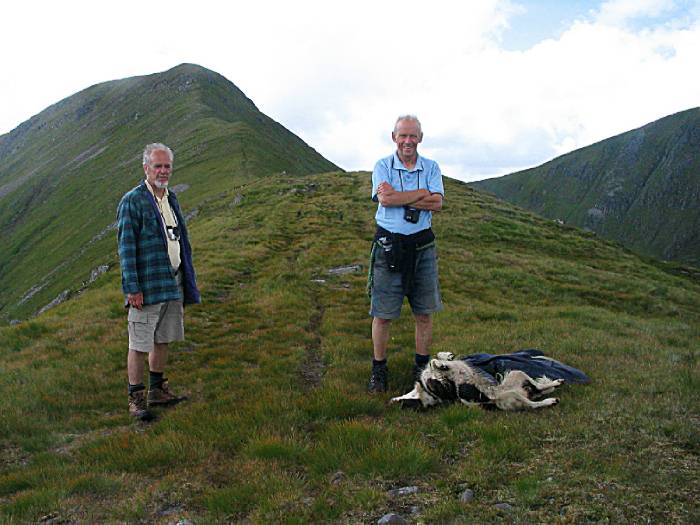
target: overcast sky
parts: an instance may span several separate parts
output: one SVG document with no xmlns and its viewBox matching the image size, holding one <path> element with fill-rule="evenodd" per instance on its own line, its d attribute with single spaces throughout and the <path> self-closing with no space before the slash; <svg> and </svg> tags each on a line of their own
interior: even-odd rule
<svg viewBox="0 0 700 525">
<path fill-rule="evenodd" d="M 246 93 L 262 111 L 291 130 L 330 160 L 346 170 L 371 170 L 376 159 L 393 151 L 390 134 L 396 115 L 413 112 L 421 119 L 425 136 L 419 152 L 439 162 L 445 175 L 464 180 L 477 180 L 516 171 L 671 114 L 700 105 L 700 0 L 531 0 L 413 1 L 355 0 L 351 2 L 296 0 L 134 2 L 11 0 L 3 3 L 0 18 L 0 47 L 3 51 L 0 85 L 0 135 L 8 132 L 46 107 L 95 83 L 167 70 L 183 62 L 197 63 L 222 74 Z"/>
</svg>

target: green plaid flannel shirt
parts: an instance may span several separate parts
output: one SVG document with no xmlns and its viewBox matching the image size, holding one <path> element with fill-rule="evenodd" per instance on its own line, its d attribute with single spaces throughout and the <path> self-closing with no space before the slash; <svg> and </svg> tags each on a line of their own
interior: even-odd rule
<svg viewBox="0 0 700 525">
<path fill-rule="evenodd" d="M 125 295 L 143 292 L 144 305 L 183 299 L 172 271 L 167 248 L 167 242 L 155 203 L 144 182 L 123 195 L 117 210 L 118 238 L 118 249 L 122 278 L 122 288 Z M 199 292 L 197 291 L 191 259 L 191 252 L 184 220 L 174 193 L 169 192 L 169 202 L 177 218 L 180 229 L 183 264 L 185 271 L 185 303 L 199 302 Z"/>
</svg>

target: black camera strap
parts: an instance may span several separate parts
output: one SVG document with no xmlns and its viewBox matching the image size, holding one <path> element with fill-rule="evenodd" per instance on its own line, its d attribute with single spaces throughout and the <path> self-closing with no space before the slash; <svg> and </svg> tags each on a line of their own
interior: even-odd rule
<svg viewBox="0 0 700 525">
<path fill-rule="evenodd" d="M 404 188 L 402 177 L 402 171 L 405 171 L 400 168 L 395 168 L 394 157 L 395 156 L 392 156 L 391 165 L 391 169 L 394 170 L 398 171 L 399 179 L 400 179 L 401 191 L 405 191 Z M 415 189 L 420 189 L 420 176 L 421 170 L 417 168 L 417 188 Z M 406 170 L 407 174 L 410 171 Z"/>
<path fill-rule="evenodd" d="M 162 222 L 165 228 L 167 238 L 172 241 L 180 241 L 179 222 L 176 213 L 166 195 L 160 200 L 156 199 L 157 207 L 162 219 Z M 169 224 L 163 211 L 162 204 L 163 199 L 167 200 L 167 204 L 174 224 Z"/>
</svg>

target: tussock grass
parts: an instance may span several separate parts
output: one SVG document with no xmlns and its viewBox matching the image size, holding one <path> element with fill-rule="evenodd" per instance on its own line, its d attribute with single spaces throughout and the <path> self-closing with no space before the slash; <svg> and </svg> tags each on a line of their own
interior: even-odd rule
<svg viewBox="0 0 700 525">
<path fill-rule="evenodd" d="M 365 393 L 371 354 L 369 304 L 364 289 L 374 206 L 368 201 L 369 175 L 336 173 L 314 176 L 274 176 L 226 189 L 202 209 L 190 225 L 204 304 L 186 309 L 187 341 L 173 346 L 168 372 L 172 387 L 190 394 L 190 401 L 158 412 L 159 420 L 147 425 L 132 423 L 126 412 L 126 325 L 116 268 L 106 273 L 90 290 L 35 320 L 0 330 L 0 522 L 28 523 L 54 512 L 65 519 L 84 523 L 167 522 L 184 517 L 198 523 L 371 523 L 390 510 L 427 523 L 588 523 L 687 523 L 697 518 L 698 468 L 700 285 L 575 229 L 557 225 L 448 181 L 446 209 L 435 219 L 445 311 L 435 317 L 433 351 L 500 353 L 535 347 L 590 374 L 593 385 L 562 387 L 558 407 L 533 413 L 486 412 L 455 405 L 428 411 L 404 411 L 387 404 L 388 398 L 412 388 L 413 326 L 408 309 L 393 325 L 389 352 L 390 392 L 376 397 Z M 418 493 L 394 498 L 387 491 L 410 484 L 420 487 Z M 361 272 L 331 276 L 329 268 L 360 264 Z M 476 493 L 473 502 L 463 505 L 458 498 L 466 487 Z M 498 501 L 511 504 L 507 514 L 493 507 Z"/>
</svg>

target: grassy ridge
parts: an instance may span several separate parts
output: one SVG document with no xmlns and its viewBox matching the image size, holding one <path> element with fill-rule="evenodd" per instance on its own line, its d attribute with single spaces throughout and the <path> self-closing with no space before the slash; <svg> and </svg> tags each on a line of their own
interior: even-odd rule
<svg viewBox="0 0 700 525">
<path fill-rule="evenodd" d="M 436 219 L 445 311 L 436 317 L 434 351 L 503 352 L 534 346 L 587 372 L 595 380 L 591 386 L 564 386 L 558 407 L 534 413 L 485 412 L 456 406 L 424 412 L 401 411 L 385 401 L 411 388 L 412 324 L 408 312 L 394 325 L 390 350 L 391 392 L 384 397 L 365 394 L 371 347 L 364 272 L 330 276 L 330 267 L 367 263 L 374 205 L 369 202 L 369 174 L 332 174 L 301 177 L 282 175 L 219 187 L 218 196 L 201 206 L 190 227 L 205 304 L 187 310 L 187 341 L 174 349 L 168 373 L 174 387 L 188 390 L 192 400 L 162 414 L 158 421 L 145 427 L 131 422 L 125 412 L 125 324 L 117 271 L 111 270 L 81 296 L 36 319 L 0 330 L 0 522 L 26 523 L 53 513 L 68 521 L 166 523 L 187 517 L 197 523 L 249 522 L 373 522 L 390 510 L 427 523 L 588 523 L 686 523 L 698 518 L 698 342 L 700 334 L 700 285 L 670 274 L 611 243 L 534 216 L 447 180 L 446 208 Z M 388 489 L 416 484 L 420 492 L 407 496 L 390 496 Z M 475 491 L 475 501 L 462 505 L 458 496 L 466 487 Z M 499 501 L 513 506 L 506 516 L 493 507 Z"/>
</svg>

